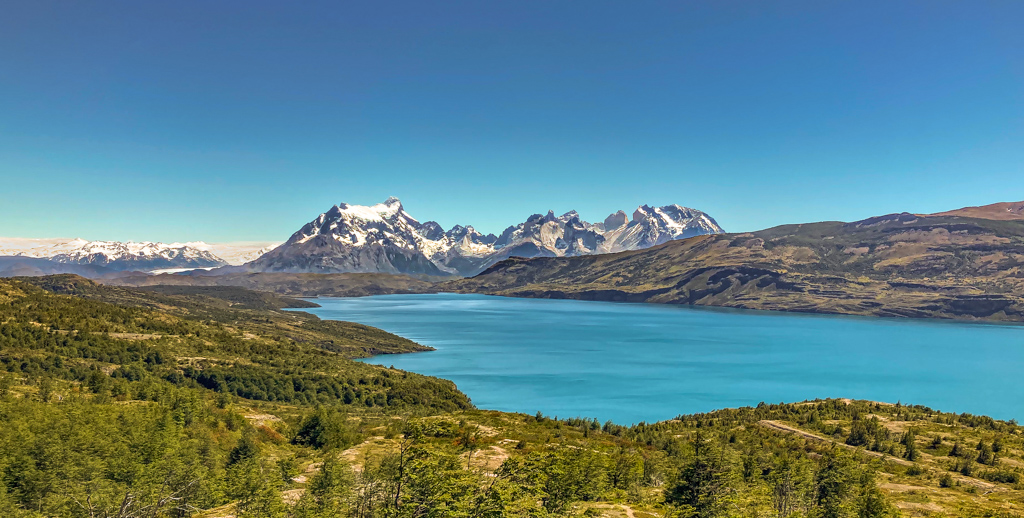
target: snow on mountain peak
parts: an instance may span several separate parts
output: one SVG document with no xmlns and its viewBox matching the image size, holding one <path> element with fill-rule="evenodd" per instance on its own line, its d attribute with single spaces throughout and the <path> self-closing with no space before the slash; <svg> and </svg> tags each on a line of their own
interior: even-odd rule
<svg viewBox="0 0 1024 518">
<path fill-rule="evenodd" d="M 374 272 L 428 274 L 474 274 L 507 257 L 562 256 L 623 251 L 649 247 L 669 240 L 723 231 L 712 219 L 700 211 L 675 205 L 656 207 L 644 205 L 637 208 L 632 222 L 622 210 L 612 214 L 601 223 L 593 224 L 582 221 L 576 211 L 569 211 L 557 217 L 552 209 L 545 214 L 533 214 L 522 223 L 508 227 L 498 236 L 481 234 L 471 226 L 454 225 L 448 232 L 433 220 L 421 224 L 406 212 L 398 198 L 390 197 L 382 203 L 371 206 L 339 204 L 302 227 L 286 243 L 247 265 L 255 271 L 352 272 Z"/>
<path fill-rule="evenodd" d="M 44 259 L 59 263 L 103 266 L 116 270 L 138 270 L 145 271 L 162 268 L 195 267 L 205 267 L 218 266 L 226 264 L 222 259 L 201 248 L 188 244 L 178 243 L 98 241 L 88 241 L 80 238 L 70 239 L 28 239 L 0 238 L 0 255 L 22 256 Z"/>
</svg>

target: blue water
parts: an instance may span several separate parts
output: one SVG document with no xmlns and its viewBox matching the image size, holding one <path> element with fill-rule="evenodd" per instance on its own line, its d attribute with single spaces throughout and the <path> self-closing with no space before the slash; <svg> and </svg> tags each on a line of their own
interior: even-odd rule
<svg viewBox="0 0 1024 518">
<path fill-rule="evenodd" d="M 372 325 L 436 348 L 433 352 L 378 356 L 366 361 L 453 380 L 479 408 L 567 417 L 586 416 L 625 424 L 668 419 L 680 414 L 769 402 L 791 402 L 817 398 L 838 397 L 919 404 L 946 411 L 984 414 L 999 418 L 1024 420 L 1024 326 L 969 324 L 938 321 L 827 316 L 637 304 L 506 298 L 477 295 L 435 294 L 316 299 L 322 308 L 307 310 L 325 319 L 347 320 Z"/>
</svg>

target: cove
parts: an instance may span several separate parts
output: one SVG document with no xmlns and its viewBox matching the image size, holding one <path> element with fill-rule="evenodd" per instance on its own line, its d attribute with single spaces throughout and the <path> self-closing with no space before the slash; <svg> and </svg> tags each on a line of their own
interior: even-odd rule
<svg viewBox="0 0 1024 518">
<path fill-rule="evenodd" d="M 943 411 L 982 414 L 1001 419 L 1024 418 L 1024 326 L 699 308 L 662 305 L 509 298 L 479 295 L 433 294 L 314 299 L 323 307 L 305 310 L 327 319 L 352 321 L 377 327 L 438 349 L 431 352 L 378 356 L 364 361 L 453 380 L 478 408 L 566 417 L 584 416 L 626 424 L 671 419 L 677 415 L 769 402 L 791 402 L 817 398 L 840 397 L 925 405 Z"/>
</svg>

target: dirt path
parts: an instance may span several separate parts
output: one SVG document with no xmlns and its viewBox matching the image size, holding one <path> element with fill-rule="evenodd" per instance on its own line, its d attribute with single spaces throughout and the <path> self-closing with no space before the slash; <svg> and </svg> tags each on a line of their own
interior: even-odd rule
<svg viewBox="0 0 1024 518">
<path fill-rule="evenodd" d="M 777 421 L 769 420 L 763 420 L 758 422 L 759 425 L 776 430 L 797 435 L 806 439 L 829 443 L 840 446 L 852 451 L 858 451 L 869 456 L 883 459 L 907 467 L 915 465 L 915 463 L 904 459 L 899 459 L 883 453 L 865 450 L 808 432 Z M 969 484 L 988 491 L 995 491 L 1005 489 L 993 483 L 959 475 L 953 475 L 959 482 Z"/>
<path fill-rule="evenodd" d="M 830 443 L 841 446 L 852 451 L 858 450 L 858 448 L 802 430 L 776 421 L 768 420 L 763 420 L 758 423 L 766 427 L 794 434 L 807 439 Z M 860 451 L 867 455 L 891 461 L 904 466 L 911 466 L 915 463 L 902 459 L 896 458 L 886 454 L 865 450 Z"/>
</svg>

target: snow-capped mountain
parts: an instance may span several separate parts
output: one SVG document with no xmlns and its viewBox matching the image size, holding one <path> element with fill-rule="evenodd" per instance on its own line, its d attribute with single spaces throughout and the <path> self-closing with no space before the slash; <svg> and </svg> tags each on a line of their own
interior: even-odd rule
<svg viewBox="0 0 1024 518">
<path fill-rule="evenodd" d="M 425 238 L 417 232 L 424 226 L 405 212 L 397 198 L 390 198 L 383 203 L 371 207 L 342 204 L 336 205 L 294 233 L 285 243 L 245 266 L 255 271 L 284 272 L 376 272 L 439 275 L 444 273 L 427 258 L 425 250 L 436 241 Z"/>
<path fill-rule="evenodd" d="M 675 239 L 724 232 L 713 219 L 701 211 L 675 205 L 659 207 L 641 206 L 634 211 L 632 222 L 623 211 L 616 212 L 599 224 L 584 222 L 574 210 L 557 217 L 553 212 L 531 215 L 525 222 L 508 227 L 498 236 L 478 232 L 471 226 L 457 225 L 447 231 L 434 221 L 421 223 L 406 212 L 398 199 L 393 197 L 380 204 L 369 206 L 338 204 L 305 225 L 285 243 L 244 266 L 251 271 L 335 273 L 342 272 L 372 272 L 440 275 L 473 275 L 507 257 L 568 256 L 616 252 L 650 247 Z"/>
<path fill-rule="evenodd" d="M 0 239 L 0 255 L 19 257 L 45 259 L 58 264 L 90 265 L 103 267 L 110 270 L 128 270 L 147 271 L 172 268 L 205 268 L 221 266 L 228 263 L 215 255 L 194 245 L 205 245 L 205 243 L 177 243 L 94 241 L 79 239 L 62 240 L 56 239 L 9 239 Z"/>
<path fill-rule="evenodd" d="M 173 243 L 97 241 L 84 242 L 80 247 L 51 256 L 50 260 L 59 263 L 99 265 L 118 270 L 134 270 L 143 271 L 172 268 L 198 268 L 222 266 L 228 264 L 209 252 L 182 243 Z"/>
<path fill-rule="evenodd" d="M 181 243 L 91 241 L 80 239 L 60 239 L 0 238 L 0 256 L 46 259 L 58 264 L 74 264 L 102 266 L 112 270 L 162 271 L 171 270 L 176 271 L 199 268 L 208 268 L 232 264 L 238 265 L 254 260 L 276 247 L 278 243 L 262 242 L 207 243 L 201 241 Z"/>
</svg>

